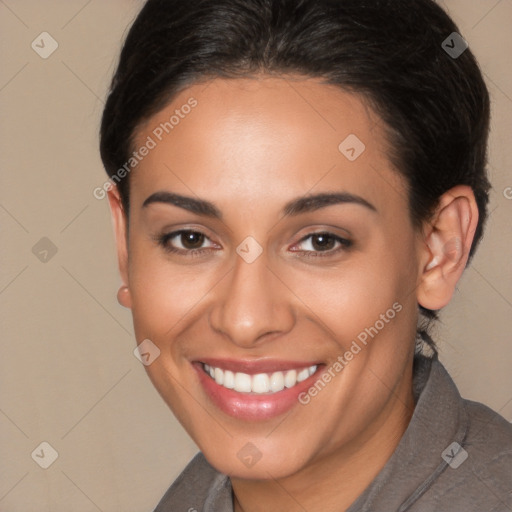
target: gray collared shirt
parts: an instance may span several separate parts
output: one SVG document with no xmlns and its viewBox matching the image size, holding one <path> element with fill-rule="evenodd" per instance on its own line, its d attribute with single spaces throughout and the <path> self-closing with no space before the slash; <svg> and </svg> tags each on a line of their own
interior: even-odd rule
<svg viewBox="0 0 512 512">
<path fill-rule="evenodd" d="M 452 379 L 437 358 L 418 356 L 415 361 L 413 386 L 416 405 L 410 423 L 392 456 L 376 477 L 345 512 L 512 512 L 512 424 L 483 404 L 462 399 Z M 233 512 L 232 486 L 229 477 L 218 472 L 208 463 L 202 453 L 198 453 L 187 466 L 164 495 L 154 512 Z"/>
</svg>

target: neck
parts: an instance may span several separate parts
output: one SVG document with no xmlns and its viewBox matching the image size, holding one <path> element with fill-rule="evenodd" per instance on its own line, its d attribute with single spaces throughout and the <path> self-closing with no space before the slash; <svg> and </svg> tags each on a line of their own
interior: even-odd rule
<svg viewBox="0 0 512 512">
<path fill-rule="evenodd" d="M 279 512 L 283 510 L 290 512 L 339 512 L 348 508 L 368 486 L 384 466 L 394 452 L 410 421 L 414 407 L 412 376 L 404 382 L 402 391 L 396 390 L 388 405 L 371 425 L 347 446 L 342 447 L 326 456 L 315 460 L 294 474 L 284 478 L 254 481 L 232 478 L 234 512 Z"/>
</svg>

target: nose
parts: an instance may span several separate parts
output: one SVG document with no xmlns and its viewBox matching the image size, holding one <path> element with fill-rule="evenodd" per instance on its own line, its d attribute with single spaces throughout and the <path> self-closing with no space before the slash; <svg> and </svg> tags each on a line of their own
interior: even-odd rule
<svg viewBox="0 0 512 512">
<path fill-rule="evenodd" d="M 264 253 L 250 264 L 237 255 L 234 267 L 220 286 L 216 287 L 217 295 L 210 313 L 210 324 L 212 328 L 228 337 L 233 344 L 243 348 L 249 348 L 257 346 L 274 337 L 269 335 L 283 334 L 289 332 L 293 327 L 295 320 L 293 305 L 290 299 L 294 295 L 279 278 L 277 273 L 268 267 L 267 259 Z"/>
</svg>

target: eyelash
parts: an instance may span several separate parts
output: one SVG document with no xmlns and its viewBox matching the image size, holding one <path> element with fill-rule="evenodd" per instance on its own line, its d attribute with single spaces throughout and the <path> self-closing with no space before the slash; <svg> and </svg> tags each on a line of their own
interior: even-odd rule
<svg viewBox="0 0 512 512">
<path fill-rule="evenodd" d="M 178 249 L 170 245 L 169 245 L 168 241 L 172 239 L 183 234 L 195 234 L 204 235 L 204 237 L 208 239 L 208 237 L 203 232 L 188 229 L 184 229 L 161 235 L 157 236 L 156 239 L 157 243 L 163 247 L 166 252 L 172 253 L 188 257 L 198 257 L 209 251 L 209 248 L 197 249 Z"/>
<path fill-rule="evenodd" d="M 181 255 L 187 257 L 199 257 L 209 251 L 209 248 L 195 249 L 178 249 L 168 244 L 170 240 L 184 234 L 195 234 L 202 235 L 207 239 L 209 238 L 203 233 L 199 231 L 184 229 L 156 236 L 155 238 L 158 244 L 167 252 Z M 301 254 L 306 258 L 329 257 L 337 254 L 342 251 L 346 251 L 352 247 L 353 243 L 351 240 L 340 237 L 330 232 L 321 231 L 312 233 L 302 238 L 298 243 L 299 244 L 313 237 L 322 235 L 332 238 L 341 245 L 338 249 L 323 251 L 293 251 Z"/>
</svg>

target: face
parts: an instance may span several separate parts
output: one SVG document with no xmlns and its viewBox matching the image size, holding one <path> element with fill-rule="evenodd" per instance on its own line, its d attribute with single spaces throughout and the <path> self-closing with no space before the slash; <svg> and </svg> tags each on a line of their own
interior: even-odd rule
<svg viewBox="0 0 512 512">
<path fill-rule="evenodd" d="M 139 129 L 134 146 L 152 146 L 130 175 L 130 208 L 127 246 L 118 238 L 122 274 L 130 290 L 121 301 L 132 310 L 137 343 L 149 338 L 161 353 L 146 369 L 154 385 L 209 461 L 222 472 L 244 478 L 285 477 L 334 455 L 349 457 L 385 436 L 392 438 L 411 401 L 411 366 L 417 317 L 416 285 L 421 265 L 419 254 L 420 238 L 410 222 L 405 183 L 390 164 L 381 121 L 359 97 L 313 79 L 262 78 L 217 80 L 189 87 Z M 118 220 L 118 235 L 127 226 Z"/>
</svg>

